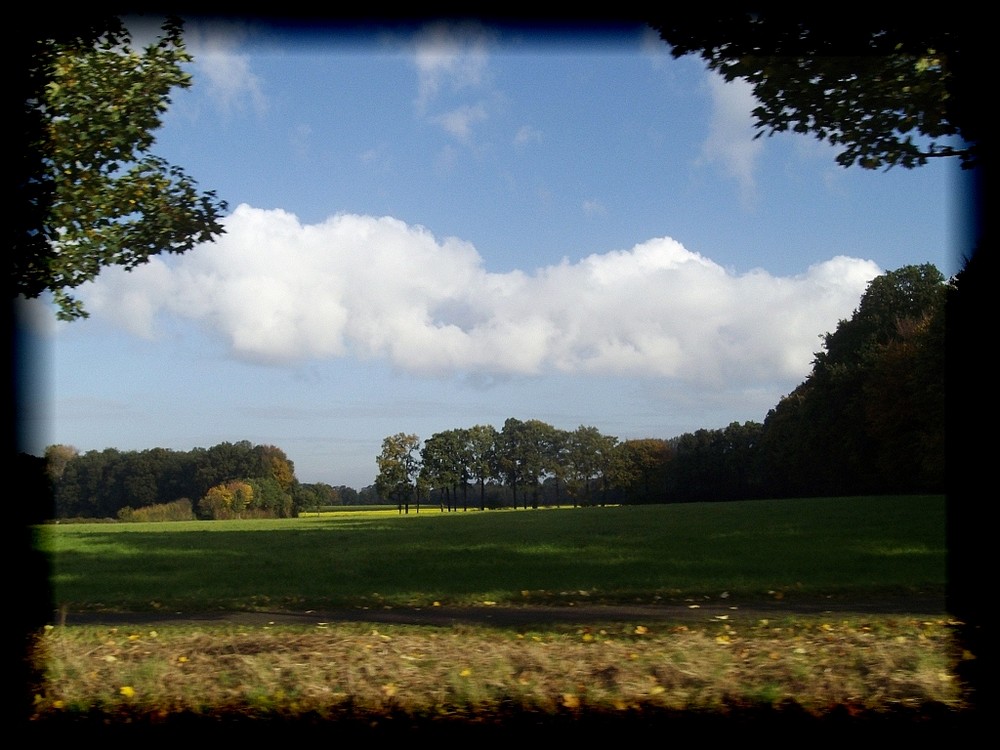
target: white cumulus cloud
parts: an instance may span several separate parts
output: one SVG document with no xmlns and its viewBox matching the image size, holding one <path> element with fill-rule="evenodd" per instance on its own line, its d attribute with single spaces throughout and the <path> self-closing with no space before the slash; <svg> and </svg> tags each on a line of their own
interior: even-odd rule
<svg viewBox="0 0 1000 750">
<path fill-rule="evenodd" d="M 438 238 L 426 229 L 388 217 L 338 214 L 319 224 L 303 224 L 291 213 L 241 205 L 226 219 L 226 234 L 181 256 L 158 257 L 129 273 L 111 268 L 77 291 L 89 311 L 143 336 L 155 336 L 162 315 L 194 321 L 226 341 L 235 357 L 278 364 L 335 357 L 379 358 L 404 371 L 425 375 L 582 374 L 673 378 L 690 382 L 739 382 L 748 386 L 806 375 L 823 333 L 834 330 L 839 320 L 850 317 L 869 281 L 882 271 L 873 262 L 840 256 L 816 265 L 800 276 L 778 277 L 759 269 L 739 276 L 668 237 L 654 238 L 626 250 L 614 250 L 533 271 L 489 272 L 473 244 L 454 238 Z"/>
</svg>

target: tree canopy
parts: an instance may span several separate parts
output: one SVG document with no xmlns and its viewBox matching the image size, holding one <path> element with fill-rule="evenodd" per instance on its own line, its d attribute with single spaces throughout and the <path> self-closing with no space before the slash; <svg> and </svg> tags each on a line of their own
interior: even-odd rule
<svg viewBox="0 0 1000 750">
<path fill-rule="evenodd" d="M 72 320 L 88 314 L 70 291 L 95 278 L 105 266 L 121 266 L 130 270 L 162 252 L 181 253 L 224 232 L 219 218 L 228 206 L 211 191 L 199 192 L 196 182 L 181 169 L 150 152 L 173 89 L 190 87 L 192 81 L 183 66 L 192 60 L 184 45 L 182 21 L 167 18 L 158 39 L 141 50 L 135 48 L 125 23 L 118 17 L 97 17 L 86 22 L 31 26 L 22 44 L 20 132 L 24 141 L 15 178 L 18 202 L 10 253 L 13 294 L 33 298 L 52 292 L 59 319 Z"/>
<path fill-rule="evenodd" d="M 977 166 L 983 156 L 983 123 L 988 121 L 985 102 L 977 85 L 980 75 L 972 55 L 977 55 L 975 18 L 955 18 L 936 12 L 921 18 L 894 9 L 890 14 L 867 9 L 864 14 L 845 13 L 841 8 L 822 11 L 779 8 L 729 9 L 723 6 L 710 11 L 672 11 L 650 21 L 676 58 L 695 53 L 728 81 L 743 79 L 751 84 L 759 104 L 754 110 L 759 136 L 789 131 L 811 134 L 842 148 L 835 160 L 843 166 L 857 165 L 868 169 L 922 166 L 931 158 L 958 157 L 964 167 Z"/>
</svg>

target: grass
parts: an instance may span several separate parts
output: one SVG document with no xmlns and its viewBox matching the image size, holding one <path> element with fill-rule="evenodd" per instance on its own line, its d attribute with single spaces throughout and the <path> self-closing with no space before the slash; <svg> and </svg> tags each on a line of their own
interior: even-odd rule
<svg viewBox="0 0 1000 750">
<path fill-rule="evenodd" d="M 432 727 L 509 729 L 550 727 L 592 738 L 598 724 L 614 734 L 623 728 L 722 717 L 767 715 L 830 722 L 838 718 L 914 716 L 953 720 L 967 709 L 959 664 L 974 655 L 961 654 L 949 616 L 942 612 L 904 615 L 783 615 L 755 619 L 641 620 L 499 627 L 486 625 L 418 626 L 363 622 L 325 622 L 309 625 L 48 626 L 37 638 L 38 680 L 32 714 L 39 727 L 177 726 L 248 722 L 255 732 L 265 726 L 338 727 L 363 733 Z M 772 597 L 869 597 L 918 592 L 943 593 L 945 582 L 944 498 L 938 497 L 879 497 L 611 508 L 452 513 L 424 509 L 418 514 L 355 512 L 276 521 L 44 526 L 37 543 L 51 558 L 54 604 L 72 610 L 240 610 L 455 605 L 504 605 L 660 602 L 726 596 L 742 603 Z"/>
<path fill-rule="evenodd" d="M 433 603 L 465 605 L 491 601 L 501 604 L 593 602 L 632 603 L 721 594 L 753 599 L 779 592 L 789 595 L 870 595 L 896 591 L 942 590 L 945 584 L 945 507 L 941 496 L 843 498 L 684 505 L 442 513 L 433 509 L 402 516 L 393 511 L 336 514 L 284 520 L 48 525 L 40 528 L 38 546 L 52 558 L 52 588 L 57 605 L 74 609 L 145 610 L 159 608 L 188 611 L 285 607 L 308 609 L 349 606 L 427 606 Z"/>
</svg>

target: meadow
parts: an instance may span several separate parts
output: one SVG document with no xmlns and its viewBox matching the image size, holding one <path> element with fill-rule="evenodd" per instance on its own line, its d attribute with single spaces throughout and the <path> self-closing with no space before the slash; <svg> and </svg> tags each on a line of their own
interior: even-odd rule
<svg viewBox="0 0 1000 750">
<path fill-rule="evenodd" d="M 795 601 L 885 601 L 941 595 L 946 585 L 945 504 L 943 496 L 893 496 L 668 505 L 442 513 L 436 508 L 329 513 L 295 519 L 134 524 L 48 524 L 37 528 L 37 544 L 50 560 L 54 620 L 39 637 L 34 717 L 39 726 L 141 724 L 221 716 L 383 728 L 415 725 L 509 726 L 599 718 L 631 721 L 766 711 L 814 718 L 932 712 L 940 718 L 961 716 L 964 704 L 957 649 L 950 617 L 940 609 L 899 614 L 797 612 Z M 448 607 L 696 606 L 725 600 L 735 616 L 605 619 L 501 626 L 496 624 L 408 625 L 365 620 L 317 622 L 302 626 L 199 621 L 192 623 L 94 625 L 74 624 L 73 612 L 189 613 L 366 610 Z M 739 608 L 778 600 L 790 607 L 756 619 L 736 618 Z"/>
<path fill-rule="evenodd" d="M 864 595 L 934 589 L 945 586 L 945 507 L 942 496 L 868 497 L 671 505 L 441 513 L 436 507 L 401 515 L 394 509 L 322 514 L 298 519 L 156 523 L 47 525 L 39 528 L 38 546 L 50 556 L 54 602 L 69 609 L 145 610 L 159 608 L 189 611 L 268 608 L 317 609 L 350 606 L 426 606 L 434 603 L 468 605 L 489 601 L 502 604 L 590 602 L 649 603 L 667 598 L 728 595 L 748 599 L 775 595 Z"/>
</svg>

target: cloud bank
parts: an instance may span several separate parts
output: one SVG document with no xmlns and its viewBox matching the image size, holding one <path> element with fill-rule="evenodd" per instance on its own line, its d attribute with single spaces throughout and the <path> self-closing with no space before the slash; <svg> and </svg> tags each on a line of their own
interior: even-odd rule
<svg viewBox="0 0 1000 750">
<path fill-rule="evenodd" d="M 156 337 L 164 315 L 194 321 L 225 341 L 236 358 L 275 364 L 344 357 L 385 360 L 398 369 L 420 375 L 535 375 L 555 373 L 670 378 L 683 381 L 755 384 L 801 377 L 807 373 L 821 336 L 853 313 L 868 282 L 882 271 L 873 262 L 840 256 L 814 266 L 798 277 L 776 277 L 760 269 L 738 276 L 668 237 L 650 239 L 627 250 L 616 250 L 529 271 L 490 273 L 472 244 L 453 238 L 438 239 L 426 229 L 388 217 L 338 214 L 319 224 L 305 225 L 289 212 L 240 206 L 226 219 L 226 234 L 181 256 L 157 257 L 131 272 L 109 269 L 77 291 L 89 311 L 143 337 Z"/>
</svg>

